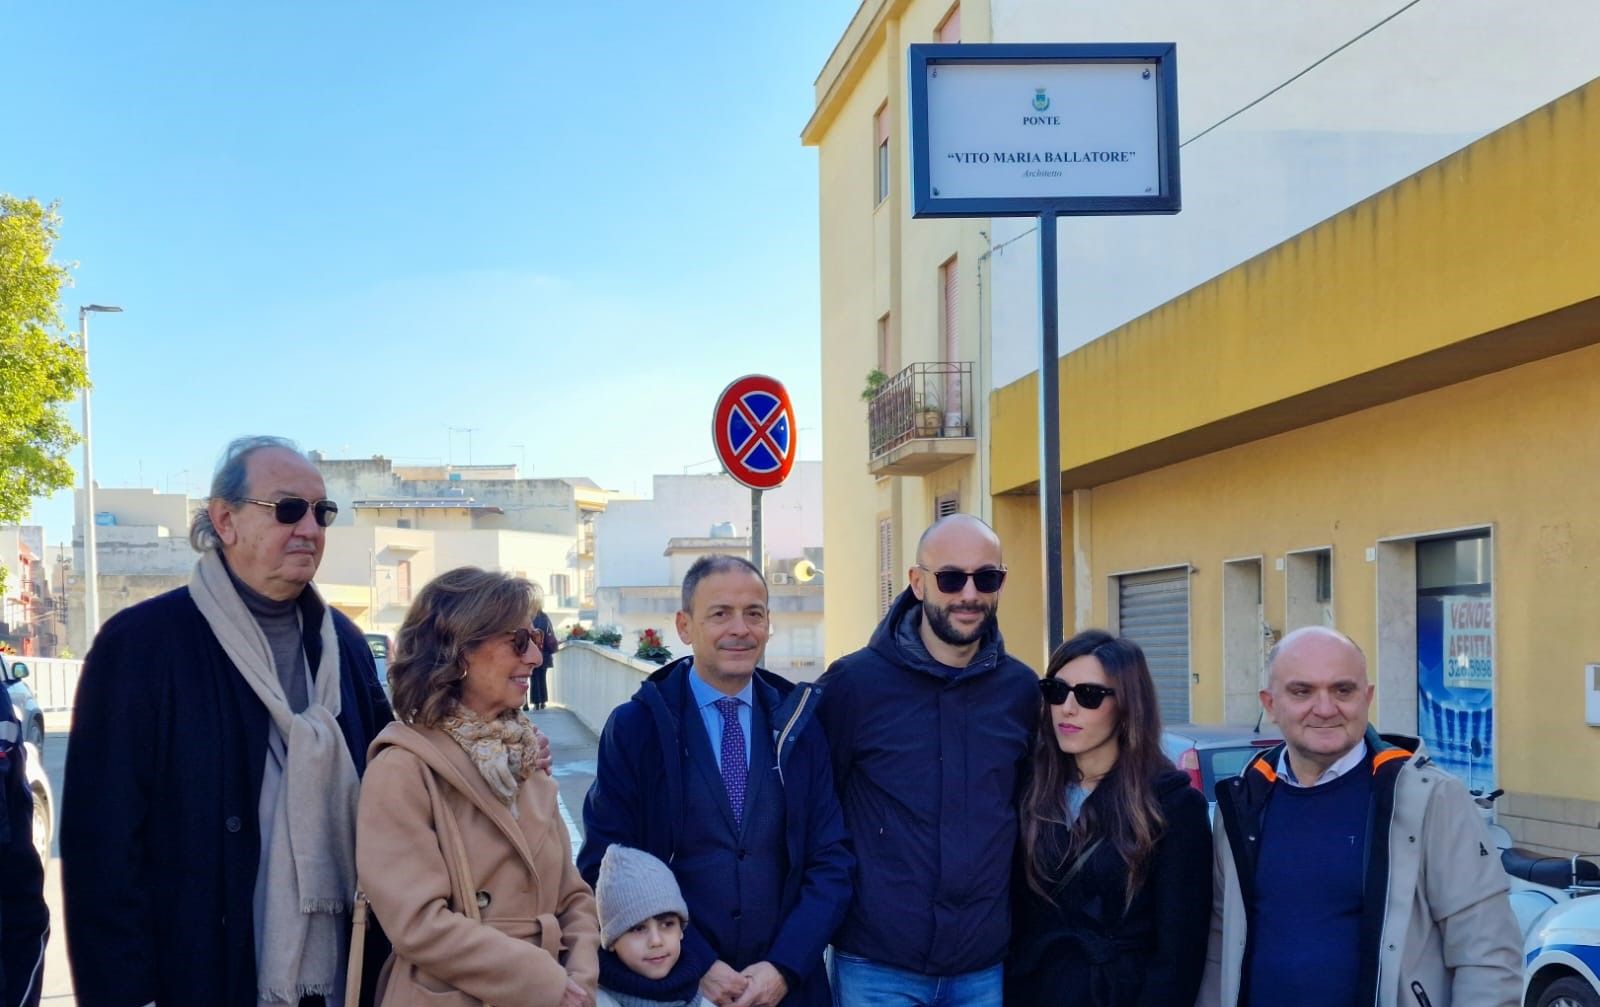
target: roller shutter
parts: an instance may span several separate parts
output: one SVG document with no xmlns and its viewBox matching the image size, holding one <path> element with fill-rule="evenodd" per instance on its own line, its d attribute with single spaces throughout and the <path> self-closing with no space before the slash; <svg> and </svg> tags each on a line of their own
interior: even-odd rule
<svg viewBox="0 0 1600 1007">
<path fill-rule="evenodd" d="M 1145 653 L 1157 691 L 1164 724 L 1190 722 L 1189 603 L 1189 572 L 1187 566 L 1171 569 L 1120 576 L 1118 588 L 1120 633 L 1138 643 Z"/>
</svg>

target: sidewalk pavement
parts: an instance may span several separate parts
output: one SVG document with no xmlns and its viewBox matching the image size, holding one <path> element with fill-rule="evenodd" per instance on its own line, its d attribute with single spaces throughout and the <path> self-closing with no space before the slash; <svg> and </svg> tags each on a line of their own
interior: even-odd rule
<svg viewBox="0 0 1600 1007">
<path fill-rule="evenodd" d="M 529 717 L 536 726 L 549 737 L 553 761 L 552 774 L 560 786 L 558 799 L 563 817 L 567 823 L 575 855 L 582 840 L 582 808 L 584 799 L 594 779 L 597 753 L 597 738 L 575 715 L 564 708 L 551 706 L 541 711 L 529 711 Z"/>
<path fill-rule="evenodd" d="M 542 711 L 528 711 L 531 721 L 549 737 L 554 764 L 551 771 L 559 786 L 558 800 L 572 838 L 574 853 L 581 842 L 581 817 L 583 800 L 594 778 L 597 738 L 570 712 L 560 707 L 549 707 Z M 60 881 L 60 861 L 54 854 L 46 870 L 45 895 L 51 916 L 51 933 L 46 952 L 46 963 L 42 986 L 41 1007 L 77 1007 L 66 952 Z M 59 802 L 68 738 L 65 729 L 48 731 L 43 753 L 43 762 Z M 52 716 L 49 722 L 54 729 L 64 718 Z"/>
</svg>

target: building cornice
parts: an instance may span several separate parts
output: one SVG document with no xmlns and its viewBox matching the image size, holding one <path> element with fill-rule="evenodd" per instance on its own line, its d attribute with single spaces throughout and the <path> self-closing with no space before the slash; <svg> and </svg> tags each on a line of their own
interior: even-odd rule
<svg viewBox="0 0 1600 1007">
<path fill-rule="evenodd" d="M 800 135 L 804 146 L 817 146 L 831 127 L 839 112 L 884 43 L 888 22 L 899 18 L 910 4 L 910 0 L 864 0 L 815 81 L 816 109 Z"/>
</svg>

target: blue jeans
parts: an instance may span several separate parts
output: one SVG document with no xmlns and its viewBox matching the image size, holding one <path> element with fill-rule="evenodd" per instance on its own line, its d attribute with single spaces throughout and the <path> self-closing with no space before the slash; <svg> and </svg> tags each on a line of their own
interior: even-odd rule
<svg viewBox="0 0 1600 1007">
<path fill-rule="evenodd" d="M 834 949 L 830 957 L 832 986 L 835 1007 L 1002 1007 L 1003 985 L 1003 966 L 998 964 L 987 969 L 948 977 L 932 976 L 904 970 Z"/>
</svg>

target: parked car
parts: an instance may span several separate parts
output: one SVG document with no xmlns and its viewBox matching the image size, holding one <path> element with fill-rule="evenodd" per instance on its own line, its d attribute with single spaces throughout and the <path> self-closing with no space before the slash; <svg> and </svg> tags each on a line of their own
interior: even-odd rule
<svg viewBox="0 0 1600 1007">
<path fill-rule="evenodd" d="M 28 665 L 13 656 L 0 656 L 0 681 L 4 682 L 22 727 L 24 740 L 42 751 L 45 739 L 45 726 L 42 710 L 31 689 L 24 681 L 29 675 Z"/>
<path fill-rule="evenodd" d="M 1280 744 L 1283 738 L 1273 730 L 1224 725 L 1175 724 L 1167 727 L 1162 734 L 1162 749 L 1179 769 L 1188 773 L 1192 785 L 1207 797 L 1213 817 L 1215 812 L 1216 783 L 1239 775 L 1251 757 L 1261 750 Z"/>
<path fill-rule="evenodd" d="M 26 756 L 26 775 L 33 798 L 33 815 L 32 838 L 42 862 L 47 868 L 50 861 L 55 823 L 56 802 L 54 792 L 45 770 L 40 750 L 33 743 L 25 742 L 23 746 Z"/>
<path fill-rule="evenodd" d="M 387 665 L 392 646 L 390 639 L 386 634 L 371 632 L 363 634 L 376 663 L 378 679 L 386 694 L 390 691 L 387 676 Z"/>
</svg>

